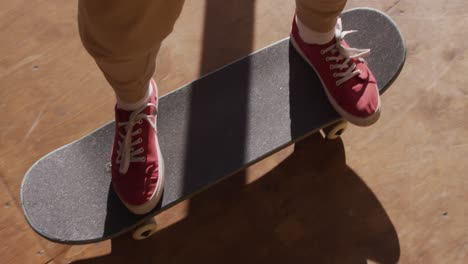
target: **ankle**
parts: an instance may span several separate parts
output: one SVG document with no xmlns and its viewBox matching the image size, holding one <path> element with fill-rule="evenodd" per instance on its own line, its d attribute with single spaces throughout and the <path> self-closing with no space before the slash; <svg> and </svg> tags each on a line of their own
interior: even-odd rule
<svg viewBox="0 0 468 264">
<path fill-rule="evenodd" d="M 332 28 L 331 30 L 323 32 L 319 32 L 311 29 L 304 24 L 299 18 L 298 16 L 295 16 L 295 19 L 297 26 L 299 34 L 303 41 L 309 44 L 316 44 L 321 45 L 329 43 L 335 36 L 335 28 Z"/>
<path fill-rule="evenodd" d="M 122 98 L 116 95 L 117 101 L 117 108 L 129 111 L 134 110 L 149 102 L 152 91 L 152 87 L 151 82 L 150 82 L 144 96 L 138 99 L 134 100 L 124 100 L 127 98 Z"/>
</svg>

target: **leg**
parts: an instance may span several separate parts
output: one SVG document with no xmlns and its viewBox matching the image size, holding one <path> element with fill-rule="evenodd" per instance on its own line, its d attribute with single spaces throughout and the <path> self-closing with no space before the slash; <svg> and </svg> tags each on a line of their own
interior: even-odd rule
<svg viewBox="0 0 468 264">
<path fill-rule="evenodd" d="M 315 72 L 320 78 L 323 87 L 330 102 L 337 112 L 345 119 L 356 125 L 363 126 L 370 126 L 380 118 L 380 103 L 379 92 L 375 77 L 365 63 L 362 57 L 368 54 L 369 50 L 351 49 L 343 38 L 349 32 L 343 32 L 341 22 L 338 17 L 346 4 L 346 0 L 296 0 L 296 16 L 294 20 L 291 35 L 291 43 L 299 53 L 312 67 Z"/>
<path fill-rule="evenodd" d="M 84 46 L 93 58 L 116 93 L 118 98 L 130 103 L 135 102 L 144 97 L 148 89 L 148 83 L 155 70 L 155 59 L 162 41 L 171 33 L 174 24 L 182 9 L 183 0 L 139 0 L 135 1 L 117 0 L 79 0 L 78 21 L 81 38 Z"/>
<path fill-rule="evenodd" d="M 119 197 L 129 210 L 137 214 L 145 214 L 152 210 L 160 200 L 164 184 L 164 165 L 157 137 L 156 119 L 158 101 L 156 84 L 151 79 L 155 69 L 155 60 L 162 41 L 171 33 L 174 24 L 182 9 L 183 0 L 79 0 L 78 19 L 81 38 L 84 46 L 91 55 L 116 93 L 118 101 L 115 111 L 115 133 L 111 158 L 113 187 Z"/>
</svg>

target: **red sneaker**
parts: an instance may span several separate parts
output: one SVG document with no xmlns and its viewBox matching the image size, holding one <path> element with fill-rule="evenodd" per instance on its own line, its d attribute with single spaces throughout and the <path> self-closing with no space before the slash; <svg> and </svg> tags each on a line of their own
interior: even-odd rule
<svg viewBox="0 0 468 264">
<path fill-rule="evenodd" d="M 335 30 L 335 36 L 333 40 L 328 43 L 323 45 L 309 44 L 303 41 L 299 33 L 296 21 L 294 18 L 290 40 L 292 44 L 301 56 L 308 62 L 319 77 L 325 89 L 328 99 L 335 109 L 343 118 L 356 125 L 363 126 L 367 126 L 371 125 L 377 121 L 380 115 L 380 101 L 379 92 L 376 80 L 362 57 L 368 54 L 371 50 L 362 50 L 351 48 L 348 45 L 343 39 L 347 34 L 355 31 L 342 31 L 341 19 L 339 19 Z"/>
<path fill-rule="evenodd" d="M 164 166 L 162 157 L 157 138 L 156 129 L 158 102 L 157 87 L 153 79 L 150 83 L 152 92 L 149 103 L 133 111 L 128 111 L 115 107 L 116 119 L 116 124 L 114 142 L 112 154 L 112 181 L 115 190 L 121 200 L 129 210 L 136 214 L 144 214 L 150 212 L 158 203 L 162 195 L 164 179 Z"/>
</svg>

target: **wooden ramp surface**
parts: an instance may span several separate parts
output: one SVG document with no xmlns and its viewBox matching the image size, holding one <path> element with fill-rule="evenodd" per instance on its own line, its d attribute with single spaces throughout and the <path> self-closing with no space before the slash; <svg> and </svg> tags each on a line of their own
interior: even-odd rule
<svg viewBox="0 0 468 264">
<path fill-rule="evenodd" d="M 347 8 L 359 6 L 370 6 L 388 12 L 397 22 L 406 38 L 408 49 L 406 66 L 399 79 L 383 98 L 383 117 L 377 125 L 367 129 L 351 128 L 340 142 L 326 142 L 315 136 L 297 146 L 294 153 L 288 149 L 252 167 L 226 182 L 160 215 L 158 219 L 162 228 L 159 234 L 147 241 L 136 243 L 125 237 L 95 245 L 79 246 L 62 246 L 42 240 L 30 230 L 18 209 L 20 184 L 24 173 L 39 157 L 60 146 L 89 133 L 112 118 L 113 95 L 97 68 L 81 46 L 76 30 L 76 2 L 7 0 L 0 3 L 0 184 L 1 199 L 0 214 L 0 252 L 5 263 L 115 263 L 194 262 L 200 260 L 216 263 L 291 261 L 298 263 L 394 263 L 466 263 L 468 256 L 468 213 L 466 207 L 468 200 L 468 132 L 467 43 L 468 3 L 464 0 L 447 1 L 419 0 L 349 1 Z M 173 33 L 162 46 L 156 75 L 164 94 L 214 69 L 287 36 L 294 8 L 294 2 L 258 0 L 225 1 L 188 1 Z"/>
</svg>

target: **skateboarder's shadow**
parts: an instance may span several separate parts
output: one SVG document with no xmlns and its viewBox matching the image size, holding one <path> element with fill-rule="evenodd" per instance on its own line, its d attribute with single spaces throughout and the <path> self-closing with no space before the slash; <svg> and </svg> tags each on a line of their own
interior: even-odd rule
<svg viewBox="0 0 468 264">
<path fill-rule="evenodd" d="M 128 235 L 112 240 L 112 253 L 106 256 L 77 262 L 82 263 L 265 263 L 342 263 L 361 264 L 370 259 L 380 263 L 396 263 L 400 254 L 398 238 L 394 226 L 377 198 L 372 191 L 352 169 L 347 166 L 343 143 L 340 139 L 333 141 L 324 141 L 319 134 L 315 134 L 296 144 L 294 153 L 273 170 L 254 182 L 244 186 L 242 190 L 237 189 L 237 174 L 189 200 L 191 213 L 183 219 L 161 230 L 149 239 L 139 242 L 133 241 Z M 170 221 L 171 215 L 163 215 L 162 218 Z"/>
<path fill-rule="evenodd" d="M 196 196 L 189 200 L 190 210 L 185 218 L 164 228 L 147 240 L 136 243 L 128 235 L 112 240 L 112 253 L 106 256 L 77 262 L 82 263 L 248 263 L 280 263 L 340 263 L 363 264 L 370 260 L 380 263 L 397 263 L 400 254 L 399 241 L 394 227 L 385 210 L 370 188 L 365 183 L 346 163 L 345 151 L 342 140 L 326 141 L 318 134 L 314 134 L 296 144 L 294 152 L 275 168 L 249 185 L 241 182 L 245 180 L 243 172 L 233 176 Z M 297 119 L 304 118 L 306 108 L 303 104 L 305 96 L 324 96 L 320 90 L 307 91 L 301 88 L 304 84 L 295 82 L 304 78 L 303 74 L 307 74 L 296 53 L 290 50 L 290 89 L 292 126 L 291 133 L 300 133 L 308 127 L 295 126 Z M 170 221 L 175 217 L 162 213 L 160 221 Z M 255 165 L 263 168 L 272 160 Z M 184 210 L 182 206 L 173 210 Z"/>
</svg>

